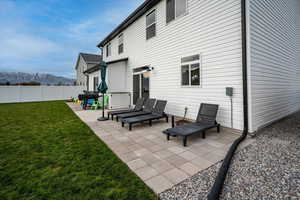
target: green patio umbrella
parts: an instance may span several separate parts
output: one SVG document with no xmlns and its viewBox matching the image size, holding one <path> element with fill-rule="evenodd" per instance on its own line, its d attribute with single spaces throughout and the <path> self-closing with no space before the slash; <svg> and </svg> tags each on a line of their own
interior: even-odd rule
<svg viewBox="0 0 300 200">
<path fill-rule="evenodd" d="M 101 82 L 97 89 L 98 89 L 99 92 L 102 93 L 102 117 L 98 118 L 98 121 L 104 121 L 108 120 L 108 118 L 104 116 L 104 97 L 108 89 L 108 87 L 106 83 L 106 75 L 107 65 L 103 60 L 100 64 L 101 76 Z"/>
</svg>

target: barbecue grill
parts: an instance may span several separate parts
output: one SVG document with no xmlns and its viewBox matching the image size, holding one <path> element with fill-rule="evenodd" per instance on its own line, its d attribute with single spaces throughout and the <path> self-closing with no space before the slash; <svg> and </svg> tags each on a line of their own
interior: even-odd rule
<svg viewBox="0 0 300 200">
<path fill-rule="evenodd" d="M 88 104 L 88 100 L 91 99 L 95 99 L 93 100 L 98 101 L 99 96 L 100 97 L 98 92 L 94 92 L 84 91 L 84 94 L 80 94 L 78 95 L 78 99 L 83 102 L 82 105 L 83 109 L 86 110 Z"/>
</svg>

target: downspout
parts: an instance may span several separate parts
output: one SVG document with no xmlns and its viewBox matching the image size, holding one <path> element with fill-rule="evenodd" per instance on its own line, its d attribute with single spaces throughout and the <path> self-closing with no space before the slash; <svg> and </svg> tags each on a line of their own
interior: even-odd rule
<svg viewBox="0 0 300 200">
<path fill-rule="evenodd" d="M 248 133 L 248 97 L 247 64 L 247 36 L 246 29 L 247 31 L 246 18 L 246 0 L 241 0 L 241 4 L 242 32 L 242 66 L 243 88 L 243 96 L 244 126 L 244 130 L 242 136 L 241 136 L 236 140 L 234 142 L 227 153 L 219 170 L 217 176 L 210 192 L 208 195 L 208 200 L 218 200 L 222 191 L 223 187 L 229 167 L 235 152 L 240 143 L 247 137 Z"/>
</svg>

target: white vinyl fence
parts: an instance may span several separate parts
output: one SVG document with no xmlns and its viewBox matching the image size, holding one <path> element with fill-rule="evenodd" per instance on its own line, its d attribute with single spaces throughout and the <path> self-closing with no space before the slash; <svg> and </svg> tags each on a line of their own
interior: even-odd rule
<svg viewBox="0 0 300 200">
<path fill-rule="evenodd" d="M 0 86 L 0 103 L 4 103 L 27 102 L 32 102 L 47 101 L 60 100 L 64 100 L 68 99 L 72 97 L 78 97 L 78 94 L 83 93 L 83 90 L 87 89 L 86 88 L 81 86 Z"/>
</svg>

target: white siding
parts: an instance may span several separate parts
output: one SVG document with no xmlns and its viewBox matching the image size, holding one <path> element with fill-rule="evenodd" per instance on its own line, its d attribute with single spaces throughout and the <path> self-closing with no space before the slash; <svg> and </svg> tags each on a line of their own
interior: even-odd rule
<svg viewBox="0 0 300 200">
<path fill-rule="evenodd" d="M 99 85 L 101 81 L 100 72 L 100 70 L 97 71 L 90 74 L 89 75 L 89 88 L 88 86 L 89 91 L 94 91 L 94 77 L 99 77 Z"/>
<path fill-rule="evenodd" d="M 297 64 L 298 68 L 297 72 L 298 82 L 299 80 L 298 85 L 297 87 L 298 91 L 298 95 L 297 97 L 298 103 L 297 101 L 298 107 L 298 111 L 300 108 L 300 79 L 299 79 L 300 75 L 300 1 L 297 1 L 296 6 L 295 4 L 295 9 L 297 9 L 296 18 L 297 35 L 297 56 L 296 56 L 298 59 Z"/>
<path fill-rule="evenodd" d="M 251 84 L 249 88 L 250 96 L 250 108 L 251 112 L 250 125 L 250 131 L 255 131 L 259 128 L 290 114 L 300 109 L 300 67 L 299 40 L 300 0 L 274 0 L 270 1 L 262 0 L 248 0 L 249 17 L 249 44 L 250 51 L 248 55 L 250 67 L 249 76 L 249 80 Z"/>
<path fill-rule="evenodd" d="M 104 61 L 109 61 L 129 57 L 127 73 L 128 74 L 129 92 L 132 92 L 132 69 L 140 66 L 150 65 L 154 68 L 154 72 L 150 80 L 150 96 L 159 99 L 164 99 L 168 100 L 167 113 L 183 116 L 185 106 L 189 107 L 188 118 L 195 119 L 200 103 L 204 102 L 211 103 L 215 103 L 220 105 L 220 110 L 218 116 L 218 120 L 223 126 L 230 127 L 230 100 L 225 94 L 225 87 L 234 87 L 235 91 L 233 101 L 234 103 L 233 110 L 234 129 L 243 129 L 242 74 L 241 27 L 241 7 L 240 0 L 188 0 L 188 13 L 166 25 L 166 1 L 162 0 L 156 7 L 157 30 L 156 37 L 146 41 L 145 37 L 145 15 L 139 19 L 124 31 L 124 53 L 118 56 L 118 40 L 116 38 L 111 41 L 112 47 L 112 55 L 108 58 L 104 57 Z M 181 73 L 180 62 L 182 57 L 201 53 L 202 59 L 202 87 L 194 88 L 187 88 L 181 87 Z M 106 55 L 105 48 L 104 49 L 104 55 Z"/>
<path fill-rule="evenodd" d="M 129 91 L 127 83 L 127 76 L 131 75 L 132 74 L 127 75 L 127 63 L 125 62 L 120 62 L 116 63 L 108 65 L 107 76 L 107 80 L 109 87 L 108 92 L 129 92 Z"/>
</svg>

